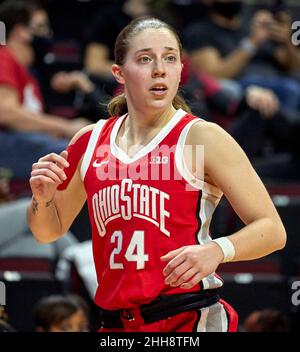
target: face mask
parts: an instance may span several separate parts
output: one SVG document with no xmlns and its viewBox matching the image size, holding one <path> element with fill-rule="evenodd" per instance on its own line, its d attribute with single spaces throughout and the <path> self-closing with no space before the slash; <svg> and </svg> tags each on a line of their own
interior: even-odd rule
<svg viewBox="0 0 300 352">
<path fill-rule="evenodd" d="M 234 18 L 235 16 L 239 14 L 241 10 L 243 5 L 242 1 L 236 0 L 237 1 L 223 2 L 219 1 L 215 1 L 212 5 L 212 10 L 230 19 Z"/>
<path fill-rule="evenodd" d="M 34 36 L 31 44 L 34 50 L 36 60 L 43 61 L 45 56 L 51 49 L 53 42 L 52 38 L 51 37 L 41 36 Z"/>
</svg>

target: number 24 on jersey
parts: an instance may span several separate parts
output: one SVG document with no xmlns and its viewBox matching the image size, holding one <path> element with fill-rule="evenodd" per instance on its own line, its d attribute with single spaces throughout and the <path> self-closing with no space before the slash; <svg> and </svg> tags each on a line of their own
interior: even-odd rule
<svg viewBox="0 0 300 352">
<path fill-rule="evenodd" d="M 136 262 L 136 270 L 140 270 L 145 268 L 145 262 L 149 261 L 149 255 L 145 254 L 144 247 L 144 231 L 134 231 L 133 235 L 129 244 L 126 251 L 125 256 L 126 260 L 130 262 Z M 124 267 L 123 263 L 119 263 L 115 261 L 115 256 L 120 254 L 122 250 L 123 240 L 123 236 L 122 231 L 115 231 L 111 237 L 111 243 L 116 243 L 116 247 L 113 250 L 110 256 L 110 269 L 123 269 Z"/>
</svg>

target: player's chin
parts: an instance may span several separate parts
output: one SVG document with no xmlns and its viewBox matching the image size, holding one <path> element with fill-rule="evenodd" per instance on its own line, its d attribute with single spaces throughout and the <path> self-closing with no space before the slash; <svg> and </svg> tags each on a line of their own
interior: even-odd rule
<svg viewBox="0 0 300 352">
<path fill-rule="evenodd" d="M 161 97 L 161 98 L 152 99 L 150 100 L 148 105 L 152 107 L 153 108 L 161 110 L 162 109 L 166 108 L 172 104 L 172 100 L 169 99 L 165 97 Z"/>
</svg>

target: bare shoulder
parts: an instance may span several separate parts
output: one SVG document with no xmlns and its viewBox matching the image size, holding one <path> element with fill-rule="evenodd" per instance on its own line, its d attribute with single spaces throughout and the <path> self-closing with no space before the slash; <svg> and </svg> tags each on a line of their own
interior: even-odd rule
<svg viewBox="0 0 300 352">
<path fill-rule="evenodd" d="M 191 128 L 187 136 L 187 141 L 186 139 L 187 144 L 198 145 L 200 144 L 206 146 L 212 146 L 225 141 L 230 142 L 234 139 L 221 127 L 215 123 L 200 120 L 200 121 L 194 124 Z"/>
<path fill-rule="evenodd" d="M 92 124 L 87 126 L 86 126 L 80 130 L 74 135 L 69 144 L 73 144 L 82 136 L 86 133 L 92 131 L 94 128 L 96 124 Z"/>
<path fill-rule="evenodd" d="M 239 165 L 243 161 L 248 163 L 248 159 L 246 155 L 242 149 L 239 145 L 230 134 L 217 124 L 209 122 L 203 121 L 199 121 L 192 126 L 187 137 L 186 145 L 200 145 L 204 146 L 205 159 L 205 163 L 207 167 L 214 165 L 218 162 L 223 165 L 227 164 L 228 166 Z"/>
</svg>

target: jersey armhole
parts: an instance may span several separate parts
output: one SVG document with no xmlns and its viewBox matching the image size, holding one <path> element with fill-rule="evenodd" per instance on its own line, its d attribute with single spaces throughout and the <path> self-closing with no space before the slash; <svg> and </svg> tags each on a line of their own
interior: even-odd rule
<svg viewBox="0 0 300 352">
<path fill-rule="evenodd" d="M 217 198 L 222 198 L 223 192 L 217 187 L 208 183 L 203 180 L 196 177 L 192 174 L 186 164 L 184 157 L 184 149 L 187 136 L 190 129 L 194 124 L 199 122 L 198 118 L 189 122 L 184 128 L 180 134 L 175 152 L 175 160 L 176 166 L 181 175 L 186 181 L 191 186 Z M 204 151 L 202 148 L 203 158 L 203 163 L 202 167 L 204 167 Z"/>
<path fill-rule="evenodd" d="M 83 157 L 80 169 L 80 173 L 82 181 L 84 181 L 86 173 L 88 169 L 99 137 L 101 133 L 103 127 L 107 120 L 99 120 L 96 124 L 92 132 L 85 152 Z"/>
</svg>

